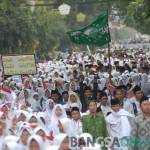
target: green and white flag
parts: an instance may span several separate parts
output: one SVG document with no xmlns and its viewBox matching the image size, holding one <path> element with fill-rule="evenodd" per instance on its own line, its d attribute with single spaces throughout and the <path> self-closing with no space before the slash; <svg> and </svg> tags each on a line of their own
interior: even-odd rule
<svg viewBox="0 0 150 150">
<path fill-rule="evenodd" d="M 89 25 L 81 29 L 68 32 L 67 33 L 69 36 L 72 42 L 77 43 L 75 44 L 91 45 L 102 46 L 110 42 L 111 41 L 110 32 L 109 34 L 108 17 L 108 13 L 109 12 L 105 11 L 101 13 L 96 20 Z"/>
</svg>

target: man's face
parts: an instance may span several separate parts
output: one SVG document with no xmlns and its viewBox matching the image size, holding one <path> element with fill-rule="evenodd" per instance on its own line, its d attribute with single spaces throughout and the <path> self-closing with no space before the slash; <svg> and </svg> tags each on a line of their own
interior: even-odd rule
<svg viewBox="0 0 150 150">
<path fill-rule="evenodd" d="M 119 90 L 117 90 L 115 96 L 115 98 L 119 100 L 123 100 L 125 97 L 125 93 L 123 91 Z"/>
<path fill-rule="evenodd" d="M 80 113 L 77 111 L 73 111 L 72 114 L 72 119 L 76 121 L 80 119 Z"/>
<path fill-rule="evenodd" d="M 63 97 L 64 100 L 67 101 L 68 101 L 69 95 L 68 94 L 64 94 Z"/>
<path fill-rule="evenodd" d="M 58 97 L 58 95 L 57 94 L 53 94 L 52 93 L 51 98 L 55 103 L 57 101 Z"/>
<path fill-rule="evenodd" d="M 96 103 L 94 102 L 90 102 L 89 107 L 90 114 L 91 113 L 96 113 L 97 107 Z"/>
<path fill-rule="evenodd" d="M 137 91 L 135 94 L 135 96 L 137 100 L 141 100 L 144 95 L 142 91 Z"/>
<path fill-rule="evenodd" d="M 106 105 L 107 104 L 107 100 L 108 100 L 107 96 L 103 96 L 101 99 L 101 103 L 102 105 Z"/>
<path fill-rule="evenodd" d="M 111 107 L 114 112 L 119 112 L 120 108 L 120 105 L 118 104 L 116 105 L 112 105 Z"/>
<path fill-rule="evenodd" d="M 84 94 L 86 98 L 87 97 L 92 97 L 92 93 L 91 90 L 86 90 Z"/>
<path fill-rule="evenodd" d="M 150 114 L 150 101 L 146 100 L 148 101 L 143 101 L 141 105 L 141 109 L 144 114 Z"/>
</svg>

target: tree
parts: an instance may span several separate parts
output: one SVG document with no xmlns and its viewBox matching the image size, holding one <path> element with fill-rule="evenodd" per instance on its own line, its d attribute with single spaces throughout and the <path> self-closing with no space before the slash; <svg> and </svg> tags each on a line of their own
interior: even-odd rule
<svg viewBox="0 0 150 150">
<path fill-rule="evenodd" d="M 150 34 L 150 1 L 148 0 L 137 0 L 132 2 L 131 2 L 128 7 L 127 14 L 126 22 L 125 23 L 130 26 L 132 26 L 142 33 L 146 34 Z"/>
<path fill-rule="evenodd" d="M 16 7 L 17 4 L 12 0 L 6 0 L 0 2 L 0 36 L 0 47 L 3 52 L 9 51 L 11 53 L 18 53 L 18 49 L 27 50 L 31 47 L 31 43 L 28 41 L 32 41 L 32 40 L 34 33 L 34 27 L 32 24 L 31 16 L 30 12 L 31 13 L 29 9 L 20 7 Z"/>
<path fill-rule="evenodd" d="M 55 49 L 59 48 L 61 44 L 62 39 L 65 38 L 65 34 L 67 26 L 66 25 L 64 19 L 56 10 L 52 10 L 48 9 L 45 7 L 36 7 L 34 12 L 31 12 L 30 7 L 21 7 L 19 1 L 11 0 L 6 0 L 1 2 L 0 3 L 0 45 L 1 53 L 28 53 L 32 52 L 33 54 L 33 48 L 32 44 L 34 40 L 38 40 L 40 42 L 39 45 L 39 49 L 43 52 L 47 52 L 48 50 Z"/>
<path fill-rule="evenodd" d="M 39 40 L 40 44 L 39 50 L 40 48 L 42 51 L 46 51 L 46 52 L 53 49 L 57 49 L 60 45 L 61 43 L 61 39 L 65 38 L 66 36 L 67 27 L 63 18 L 56 10 L 50 10 L 44 7 L 44 8 L 38 7 L 40 8 L 36 8 L 35 12 L 33 13 L 34 19 L 34 24 L 37 30 L 36 34 L 36 38 Z"/>
</svg>

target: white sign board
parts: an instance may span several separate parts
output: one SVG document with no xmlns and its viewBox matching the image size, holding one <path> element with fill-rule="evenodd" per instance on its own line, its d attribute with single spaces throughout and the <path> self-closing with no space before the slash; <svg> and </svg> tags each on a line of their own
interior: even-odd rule
<svg viewBox="0 0 150 150">
<path fill-rule="evenodd" d="M 21 75 L 36 74 L 37 72 L 36 66 L 35 57 L 34 55 L 17 55 L 15 56 L 2 56 L 2 60 L 4 72 L 4 75 Z"/>
</svg>

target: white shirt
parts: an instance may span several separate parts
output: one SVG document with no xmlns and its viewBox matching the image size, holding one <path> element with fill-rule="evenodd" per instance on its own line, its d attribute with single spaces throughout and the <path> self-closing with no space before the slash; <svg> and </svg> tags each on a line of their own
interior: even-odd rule
<svg viewBox="0 0 150 150">
<path fill-rule="evenodd" d="M 133 118 L 134 116 L 123 109 L 119 109 L 121 110 L 118 112 L 113 112 L 109 115 L 106 118 L 107 129 L 110 137 L 114 138 L 115 137 L 120 137 L 129 136 L 130 134 L 131 128 L 129 120 L 128 122 L 128 117 L 132 117 Z"/>
<path fill-rule="evenodd" d="M 83 131 L 82 130 L 82 122 L 80 120 L 76 121 L 72 119 L 71 121 L 72 135 L 73 136 L 80 136 L 81 135 Z"/>
<path fill-rule="evenodd" d="M 127 98 L 123 100 L 123 108 L 128 112 L 131 114 L 134 114 L 134 111 L 133 106 L 130 100 L 131 99 L 127 99 Z"/>
<path fill-rule="evenodd" d="M 102 105 L 101 104 L 101 109 L 104 116 L 105 118 L 107 115 L 107 113 L 112 112 L 112 110 L 107 104 L 106 106 Z"/>
<path fill-rule="evenodd" d="M 141 113 L 141 111 L 139 100 L 138 102 L 135 97 L 133 97 L 130 99 L 131 105 L 133 102 L 136 106 L 138 112 L 136 113 L 139 114 Z M 130 113 L 134 114 L 134 108 L 133 111 Z"/>
</svg>

